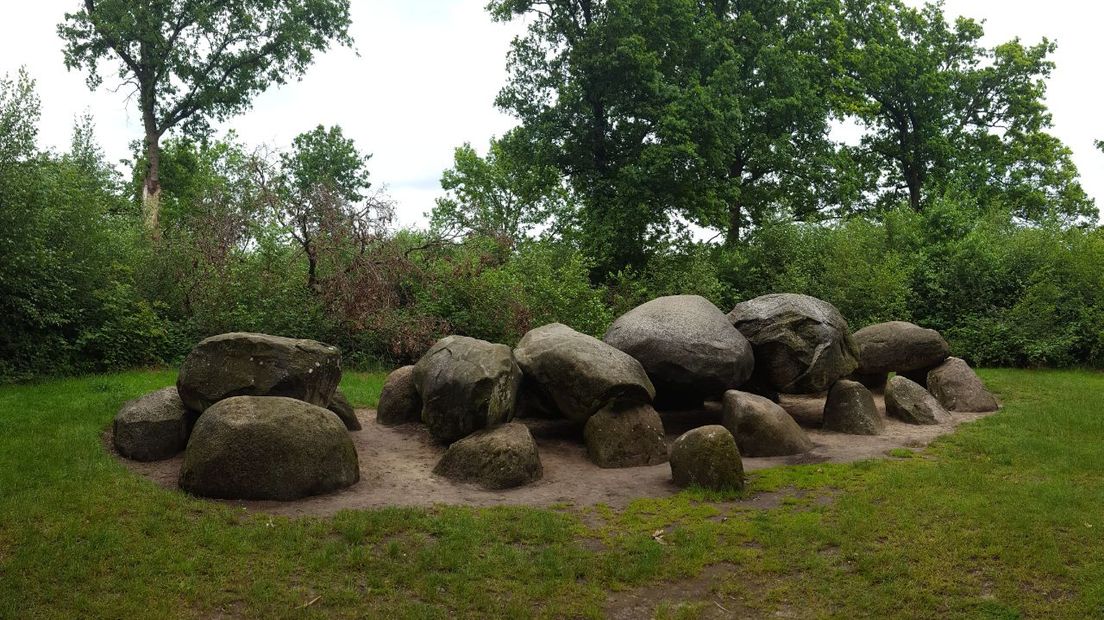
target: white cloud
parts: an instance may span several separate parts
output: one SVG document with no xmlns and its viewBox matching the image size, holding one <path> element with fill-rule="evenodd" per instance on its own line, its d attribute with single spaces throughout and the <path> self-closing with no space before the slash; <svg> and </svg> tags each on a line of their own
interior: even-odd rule
<svg viewBox="0 0 1104 620">
<path fill-rule="evenodd" d="M 501 135 L 514 121 L 493 108 L 493 98 L 505 80 L 505 53 L 519 26 L 492 23 L 484 8 L 486 0 L 353 0 L 353 30 L 360 55 L 338 48 L 320 56 L 303 80 L 258 96 L 253 109 L 224 125 L 235 128 L 246 143 L 286 146 L 295 135 L 318 124 L 340 124 L 362 149 L 374 154 L 370 167 L 375 183 L 388 185 L 399 206 L 399 222 L 405 225 L 423 223 L 422 214 L 432 207 L 441 171 L 451 163 L 452 150 L 466 140 L 481 149 L 492 135 Z M 1104 91 L 1096 64 L 1104 55 L 1104 46 L 1097 32 L 1104 8 L 1077 0 L 1053 0 L 1044 9 L 1030 0 L 949 0 L 947 13 L 986 18 L 991 43 L 1018 35 L 1030 42 L 1045 36 L 1058 40 L 1057 69 L 1051 82 L 1048 101 L 1054 113 L 1057 134 L 1073 148 L 1087 189 L 1104 208 L 1104 156 L 1093 148 L 1093 138 L 1104 138 L 1104 117 L 1097 110 Z M 68 143 L 74 116 L 87 109 L 95 116 L 99 141 L 112 158 L 127 157 L 129 142 L 141 136 L 140 118 L 126 104 L 125 93 L 102 88 L 94 93 L 87 91 L 82 73 L 66 72 L 55 28 L 66 10 L 75 10 L 78 0 L 45 0 L 10 4 L 0 25 L 0 73 L 11 73 L 24 64 L 37 80 L 43 102 L 42 145 L 63 149 Z"/>
</svg>

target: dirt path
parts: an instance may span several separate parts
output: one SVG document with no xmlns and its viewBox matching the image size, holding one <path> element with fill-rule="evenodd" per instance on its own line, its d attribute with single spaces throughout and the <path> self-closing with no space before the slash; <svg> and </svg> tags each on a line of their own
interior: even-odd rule
<svg viewBox="0 0 1104 620">
<path fill-rule="evenodd" d="M 549 506 L 559 504 L 586 506 L 602 504 L 621 508 L 636 498 L 666 496 L 676 492 L 668 464 L 624 469 L 600 469 L 588 460 L 579 428 L 563 421 L 521 420 L 530 426 L 537 441 L 544 470 L 543 479 L 529 486 L 505 491 L 486 491 L 472 485 L 456 484 L 432 474 L 432 469 L 445 449 L 432 441 L 424 427 L 416 424 L 386 427 L 376 424 L 374 410 L 357 411 L 365 430 L 351 434 L 360 458 L 361 481 L 355 485 L 337 493 L 290 502 L 233 501 L 229 504 L 281 515 L 329 515 L 344 509 L 366 509 L 390 506 L 431 506 L 436 504 Z M 958 424 L 978 419 L 987 414 L 953 413 L 951 422 L 933 426 L 912 426 L 889 418 L 882 436 L 857 436 L 821 431 L 819 427 L 824 396 L 784 397 L 782 404 L 805 428 L 816 447 L 810 452 L 792 457 L 744 458 L 746 472 L 783 465 L 828 462 L 849 462 L 884 456 L 891 448 L 922 448 L 940 435 L 951 432 Z M 183 456 L 153 463 L 139 463 L 120 458 L 129 468 L 167 488 L 175 489 Z M 717 411 L 664 412 L 669 442 L 689 428 L 720 421 Z M 874 397 L 884 417 L 884 404 L 880 395 Z"/>
</svg>

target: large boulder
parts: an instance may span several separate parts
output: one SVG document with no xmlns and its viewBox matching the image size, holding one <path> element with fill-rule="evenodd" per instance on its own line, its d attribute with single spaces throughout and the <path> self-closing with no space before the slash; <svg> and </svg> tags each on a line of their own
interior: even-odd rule
<svg viewBox="0 0 1104 620">
<path fill-rule="evenodd" d="M 965 412 L 992 412 L 999 408 L 997 401 L 985 387 L 982 381 L 964 360 L 952 357 L 948 359 L 941 365 L 928 373 L 928 390 L 948 411 Z"/>
<path fill-rule="evenodd" d="M 751 342 L 756 360 L 755 374 L 762 383 L 782 393 L 817 393 L 825 391 L 837 380 L 850 374 L 857 366 L 857 351 L 846 321 L 835 307 L 826 302 L 809 296 L 797 294 L 771 294 L 737 304 L 728 316 L 733 325 Z"/>
<path fill-rule="evenodd" d="M 895 376 L 888 381 L 885 396 L 885 402 L 887 415 L 910 424 L 921 425 L 934 425 L 949 420 L 949 414 L 930 393 L 917 383 L 902 376 Z"/>
<path fill-rule="evenodd" d="M 586 422 L 588 418 L 611 402 L 650 404 L 655 396 L 655 390 L 644 369 L 635 358 L 591 336 L 580 333 L 562 324 L 554 323 L 531 330 L 520 341 L 514 351 L 515 358 L 525 376 L 527 392 L 531 387 L 538 399 L 548 403 L 564 417 L 579 422 Z"/>
<path fill-rule="evenodd" d="M 848 380 L 839 380 L 830 388 L 823 412 L 823 429 L 852 435 L 878 435 L 884 430 L 885 422 L 878 412 L 871 392 L 861 383 Z"/>
<path fill-rule="evenodd" d="M 456 481 L 476 483 L 486 489 L 496 490 L 520 486 L 541 479 L 543 471 L 535 441 L 527 427 L 519 423 L 509 423 L 476 432 L 452 444 L 434 469 L 434 473 Z"/>
<path fill-rule="evenodd" d="M 188 408 L 201 412 L 221 400 L 235 396 L 279 396 L 293 398 L 323 407 L 328 406 L 341 377 L 341 355 L 337 348 L 311 340 L 296 339 L 252 333 L 228 333 L 205 339 L 195 346 L 185 359 L 178 377 L 177 387 L 181 398 Z"/>
<path fill-rule="evenodd" d="M 362 426 L 351 403 L 340 389 L 336 389 L 327 409 L 339 417 L 349 431 L 358 431 L 362 430 Z"/>
<path fill-rule="evenodd" d="M 762 396 L 734 390 L 725 393 L 722 404 L 722 424 L 735 438 L 741 455 L 745 457 L 761 457 L 784 456 L 808 452 L 814 445 L 805 432 L 781 406 Z"/>
<path fill-rule="evenodd" d="M 709 425 L 692 429 L 676 439 L 671 447 L 670 462 L 673 479 L 676 485 L 683 487 L 694 485 L 714 490 L 741 490 L 744 485 L 742 459 L 733 436 L 725 427 L 718 425 Z"/>
<path fill-rule="evenodd" d="M 397 425 L 409 422 L 417 422 L 421 420 L 422 412 L 422 401 L 417 389 L 414 377 L 414 365 L 397 368 L 387 376 L 378 401 L 377 410 L 377 422 L 389 426 Z"/>
<path fill-rule="evenodd" d="M 324 408 L 292 398 L 241 396 L 220 401 L 205 411 L 196 424 L 186 450 L 180 477 L 180 488 L 195 495 L 216 498 L 256 500 L 290 500 L 330 492 L 352 485 L 360 479 L 357 453 L 345 426 L 337 416 Z"/>
<path fill-rule="evenodd" d="M 610 404 L 589 418 L 584 429 L 584 437 L 590 459 L 599 466 L 605 468 L 620 468 L 660 464 L 668 460 L 668 452 L 662 420 L 653 407 L 647 404 Z"/>
<path fill-rule="evenodd" d="M 189 421 L 189 413 L 180 398 L 175 387 L 168 387 L 145 395 L 125 403 L 115 417 L 113 424 L 113 442 L 117 451 L 126 458 L 141 461 L 155 461 L 171 457 L 183 450 L 187 442 Z"/>
<path fill-rule="evenodd" d="M 449 336 L 437 342 L 414 366 L 414 381 L 423 405 L 421 417 L 433 438 L 440 442 L 451 443 L 478 430 L 510 421 L 513 416 L 522 375 L 509 347 L 463 336 Z"/>
<path fill-rule="evenodd" d="M 727 390 L 740 386 L 748 380 L 754 368 L 754 358 L 748 340 L 728 322 L 723 313 L 705 298 L 694 295 L 678 295 L 658 298 L 638 306 L 618 318 L 604 335 L 604 341 L 640 361 L 656 388 L 657 400 L 665 404 L 699 405 L 708 398 L 718 396 Z"/>
<path fill-rule="evenodd" d="M 892 321 L 868 326 L 855 332 L 853 337 L 859 352 L 857 373 L 864 375 L 878 375 L 890 372 L 902 373 L 931 367 L 940 363 L 949 356 L 949 346 L 938 331 L 920 327 L 912 323 L 901 321 Z"/>
</svg>

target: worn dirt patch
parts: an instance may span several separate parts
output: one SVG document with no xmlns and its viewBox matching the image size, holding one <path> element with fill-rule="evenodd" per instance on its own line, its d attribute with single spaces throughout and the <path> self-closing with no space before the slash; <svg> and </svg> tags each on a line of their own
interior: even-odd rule
<svg viewBox="0 0 1104 620">
<path fill-rule="evenodd" d="M 357 410 L 364 430 L 350 434 L 359 453 L 361 481 L 337 493 L 290 502 L 229 501 L 224 503 L 270 513 L 293 516 L 308 515 L 329 515 L 345 509 L 367 509 L 391 506 L 430 506 L 438 504 L 457 504 L 478 506 L 511 505 L 553 506 L 558 505 L 590 506 L 602 503 L 620 509 L 636 498 L 668 496 L 677 492 L 668 464 L 624 469 L 602 469 L 588 461 L 580 427 L 564 421 L 533 419 L 520 420 L 530 426 L 539 447 L 544 470 L 544 479 L 525 487 L 502 491 L 487 491 L 473 485 L 457 484 L 431 473 L 445 448 L 433 442 L 424 426 L 413 423 L 391 428 L 376 424 L 374 410 Z M 782 404 L 806 429 L 815 446 L 812 451 L 797 456 L 743 459 L 746 472 L 784 465 L 855 461 L 885 456 L 892 448 L 925 446 L 939 436 L 951 432 L 957 425 L 978 419 L 986 414 L 956 413 L 948 423 L 931 426 L 913 426 L 889 418 L 882 436 L 855 436 L 819 430 L 824 396 L 784 396 Z M 130 469 L 164 487 L 175 490 L 183 456 L 152 463 L 138 463 L 115 456 Z M 720 413 L 716 407 L 699 411 L 662 413 L 669 442 L 687 429 L 704 424 L 719 423 Z M 884 403 L 881 395 L 875 395 L 876 404 L 884 417 Z M 111 446 L 110 431 L 105 436 L 105 444 Z"/>
<path fill-rule="evenodd" d="M 696 606 L 695 618 L 722 618 L 745 617 L 745 609 L 738 600 L 718 594 L 715 590 L 716 586 L 736 572 L 737 568 L 730 564 L 723 563 L 704 567 L 699 575 L 687 579 L 650 584 L 646 587 L 611 593 L 606 602 L 605 613 L 610 620 L 636 620 L 642 618 L 654 618 L 658 609 L 662 606 L 672 609 L 686 605 Z"/>
</svg>

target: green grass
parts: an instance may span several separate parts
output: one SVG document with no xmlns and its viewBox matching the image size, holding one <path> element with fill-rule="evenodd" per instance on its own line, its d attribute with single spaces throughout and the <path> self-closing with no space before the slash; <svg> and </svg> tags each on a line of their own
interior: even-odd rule
<svg viewBox="0 0 1104 620">
<path fill-rule="evenodd" d="M 779 468 L 754 474 L 747 495 L 782 489 L 791 496 L 775 509 L 755 509 L 700 492 L 637 501 L 624 510 L 475 509 L 462 507 L 343 512 L 332 518 L 270 518 L 166 491 L 130 472 L 103 452 L 101 435 L 122 401 L 173 382 L 172 371 L 136 372 L 0 388 L 0 618 L 17 617 L 486 617 L 602 617 L 609 595 L 632 589 L 659 594 L 655 612 L 661 617 L 693 618 L 717 612 L 719 606 L 753 616 L 830 617 L 1086 618 L 1104 616 L 1104 375 L 1081 372 L 999 371 L 982 375 L 1007 403 L 1004 412 L 967 426 L 912 458 L 896 458 L 852 464 Z M 378 396 L 382 374 L 349 374 L 341 386 L 356 404 L 371 405 Z M 725 562 L 724 577 L 694 590 L 694 576 Z"/>
</svg>

